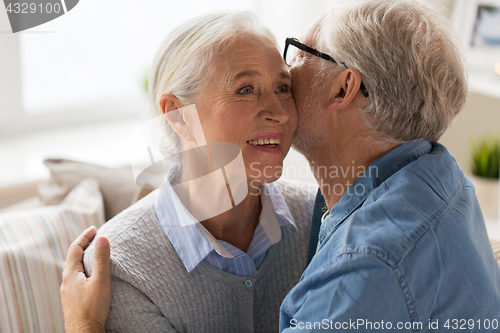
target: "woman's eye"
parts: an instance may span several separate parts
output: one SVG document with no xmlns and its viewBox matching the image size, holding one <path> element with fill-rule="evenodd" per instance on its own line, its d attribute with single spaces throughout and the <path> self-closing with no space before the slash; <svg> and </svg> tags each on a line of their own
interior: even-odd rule
<svg viewBox="0 0 500 333">
<path fill-rule="evenodd" d="M 241 89 L 239 91 L 240 94 L 247 94 L 252 93 L 253 89 L 251 86 L 247 86 L 245 87 L 244 87 Z"/>
</svg>

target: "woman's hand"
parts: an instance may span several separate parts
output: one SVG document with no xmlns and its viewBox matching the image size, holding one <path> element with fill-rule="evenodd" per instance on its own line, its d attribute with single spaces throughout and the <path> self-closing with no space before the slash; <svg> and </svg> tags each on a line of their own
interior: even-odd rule
<svg viewBox="0 0 500 333">
<path fill-rule="evenodd" d="M 64 317 L 64 325 L 67 333 L 84 333 L 91 332 L 96 333 L 105 332 L 104 326 L 109 312 L 111 297 L 111 286 L 109 266 L 110 266 L 110 249 L 108 240 L 104 237 L 98 238 L 95 245 L 93 254 L 92 277 L 86 278 L 82 262 L 84 251 L 95 236 L 97 231 L 95 227 L 90 227 L 83 232 L 70 246 L 64 266 L 60 291 L 62 306 Z"/>
</svg>

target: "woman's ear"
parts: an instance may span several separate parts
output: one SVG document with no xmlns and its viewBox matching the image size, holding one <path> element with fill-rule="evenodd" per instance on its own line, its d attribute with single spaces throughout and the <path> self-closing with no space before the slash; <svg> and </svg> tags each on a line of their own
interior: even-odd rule
<svg viewBox="0 0 500 333">
<path fill-rule="evenodd" d="M 329 93 L 330 96 L 328 109 L 331 110 L 343 109 L 351 105 L 354 100 L 360 91 L 361 79 L 361 74 L 356 69 L 348 68 L 339 74 L 335 81 L 331 86 Z"/>
<path fill-rule="evenodd" d="M 163 114 L 165 114 L 170 111 L 173 111 L 179 109 L 183 106 L 175 96 L 170 94 L 162 94 L 159 103 L 162 110 Z"/>
<path fill-rule="evenodd" d="M 180 110 L 183 106 L 175 96 L 168 94 L 163 94 L 160 99 L 160 106 L 167 121 L 177 134 L 184 140 L 189 142 L 193 142 L 191 131 L 188 125 L 185 121 L 182 113 Z"/>
</svg>

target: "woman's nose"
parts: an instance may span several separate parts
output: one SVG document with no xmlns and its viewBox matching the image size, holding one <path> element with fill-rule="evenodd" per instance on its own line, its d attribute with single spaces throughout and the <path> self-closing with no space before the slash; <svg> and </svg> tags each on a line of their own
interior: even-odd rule
<svg viewBox="0 0 500 333">
<path fill-rule="evenodd" d="M 285 108 L 282 102 L 285 102 L 273 93 L 274 96 L 269 96 L 263 104 L 261 109 L 259 113 L 259 118 L 262 120 L 278 124 L 283 124 L 287 122 L 290 116 L 290 111 Z"/>
</svg>

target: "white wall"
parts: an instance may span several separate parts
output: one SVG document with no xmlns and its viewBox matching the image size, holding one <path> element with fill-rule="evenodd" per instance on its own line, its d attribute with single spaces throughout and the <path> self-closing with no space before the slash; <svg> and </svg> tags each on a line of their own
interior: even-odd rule
<svg viewBox="0 0 500 333">
<path fill-rule="evenodd" d="M 320 13 L 329 8 L 331 1 L 327 0 L 311 0 L 307 1 L 301 0 L 258 0 L 256 7 L 257 14 L 262 23 L 269 27 L 276 36 L 281 46 L 284 46 L 284 41 L 286 37 L 293 37 L 300 38 L 309 26 L 313 23 Z M 424 0 L 437 8 L 442 12 L 450 16 L 453 8 L 453 0 Z"/>
<path fill-rule="evenodd" d="M 3 77 L 8 79 L 6 80 L 0 80 L 0 122 L 6 122 L 10 119 L 15 116 L 15 111 L 21 110 L 20 99 L 21 101 L 21 82 L 20 73 L 18 70 L 20 67 L 19 44 L 19 40 L 17 35 L 10 33 L 5 33 L 11 31 L 11 29 L 6 12 L 3 7 L 0 11 L 0 32 L 2 35 L 0 47 L 0 75 Z M 4 6 L 0 4 L 0 8 Z M 13 52 L 9 50 L 15 50 Z M 11 52 L 6 52 L 8 50 Z"/>
<path fill-rule="evenodd" d="M 500 99 L 490 97 L 476 93 L 471 93 L 466 103 L 466 106 L 456 118 L 451 126 L 439 141 L 447 147 L 455 157 L 462 168 L 469 175 L 471 171 L 470 143 L 473 138 L 480 138 L 486 135 L 494 135 L 500 138 Z"/>
<path fill-rule="evenodd" d="M 500 99 L 491 97 L 478 91 L 470 93 L 464 108 L 454 121 L 448 130 L 439 141 L 447 147 L 455 157 L 462 168 L 467 174 L 471 174 L 471 166 L 470 143 L 472 139 L 480 138 L 485 135 L 492 135 L 500 137 Z M 450 12 L 451 14 L 454 2 L 453 0 L 436 0 Z"/>
</svg>

